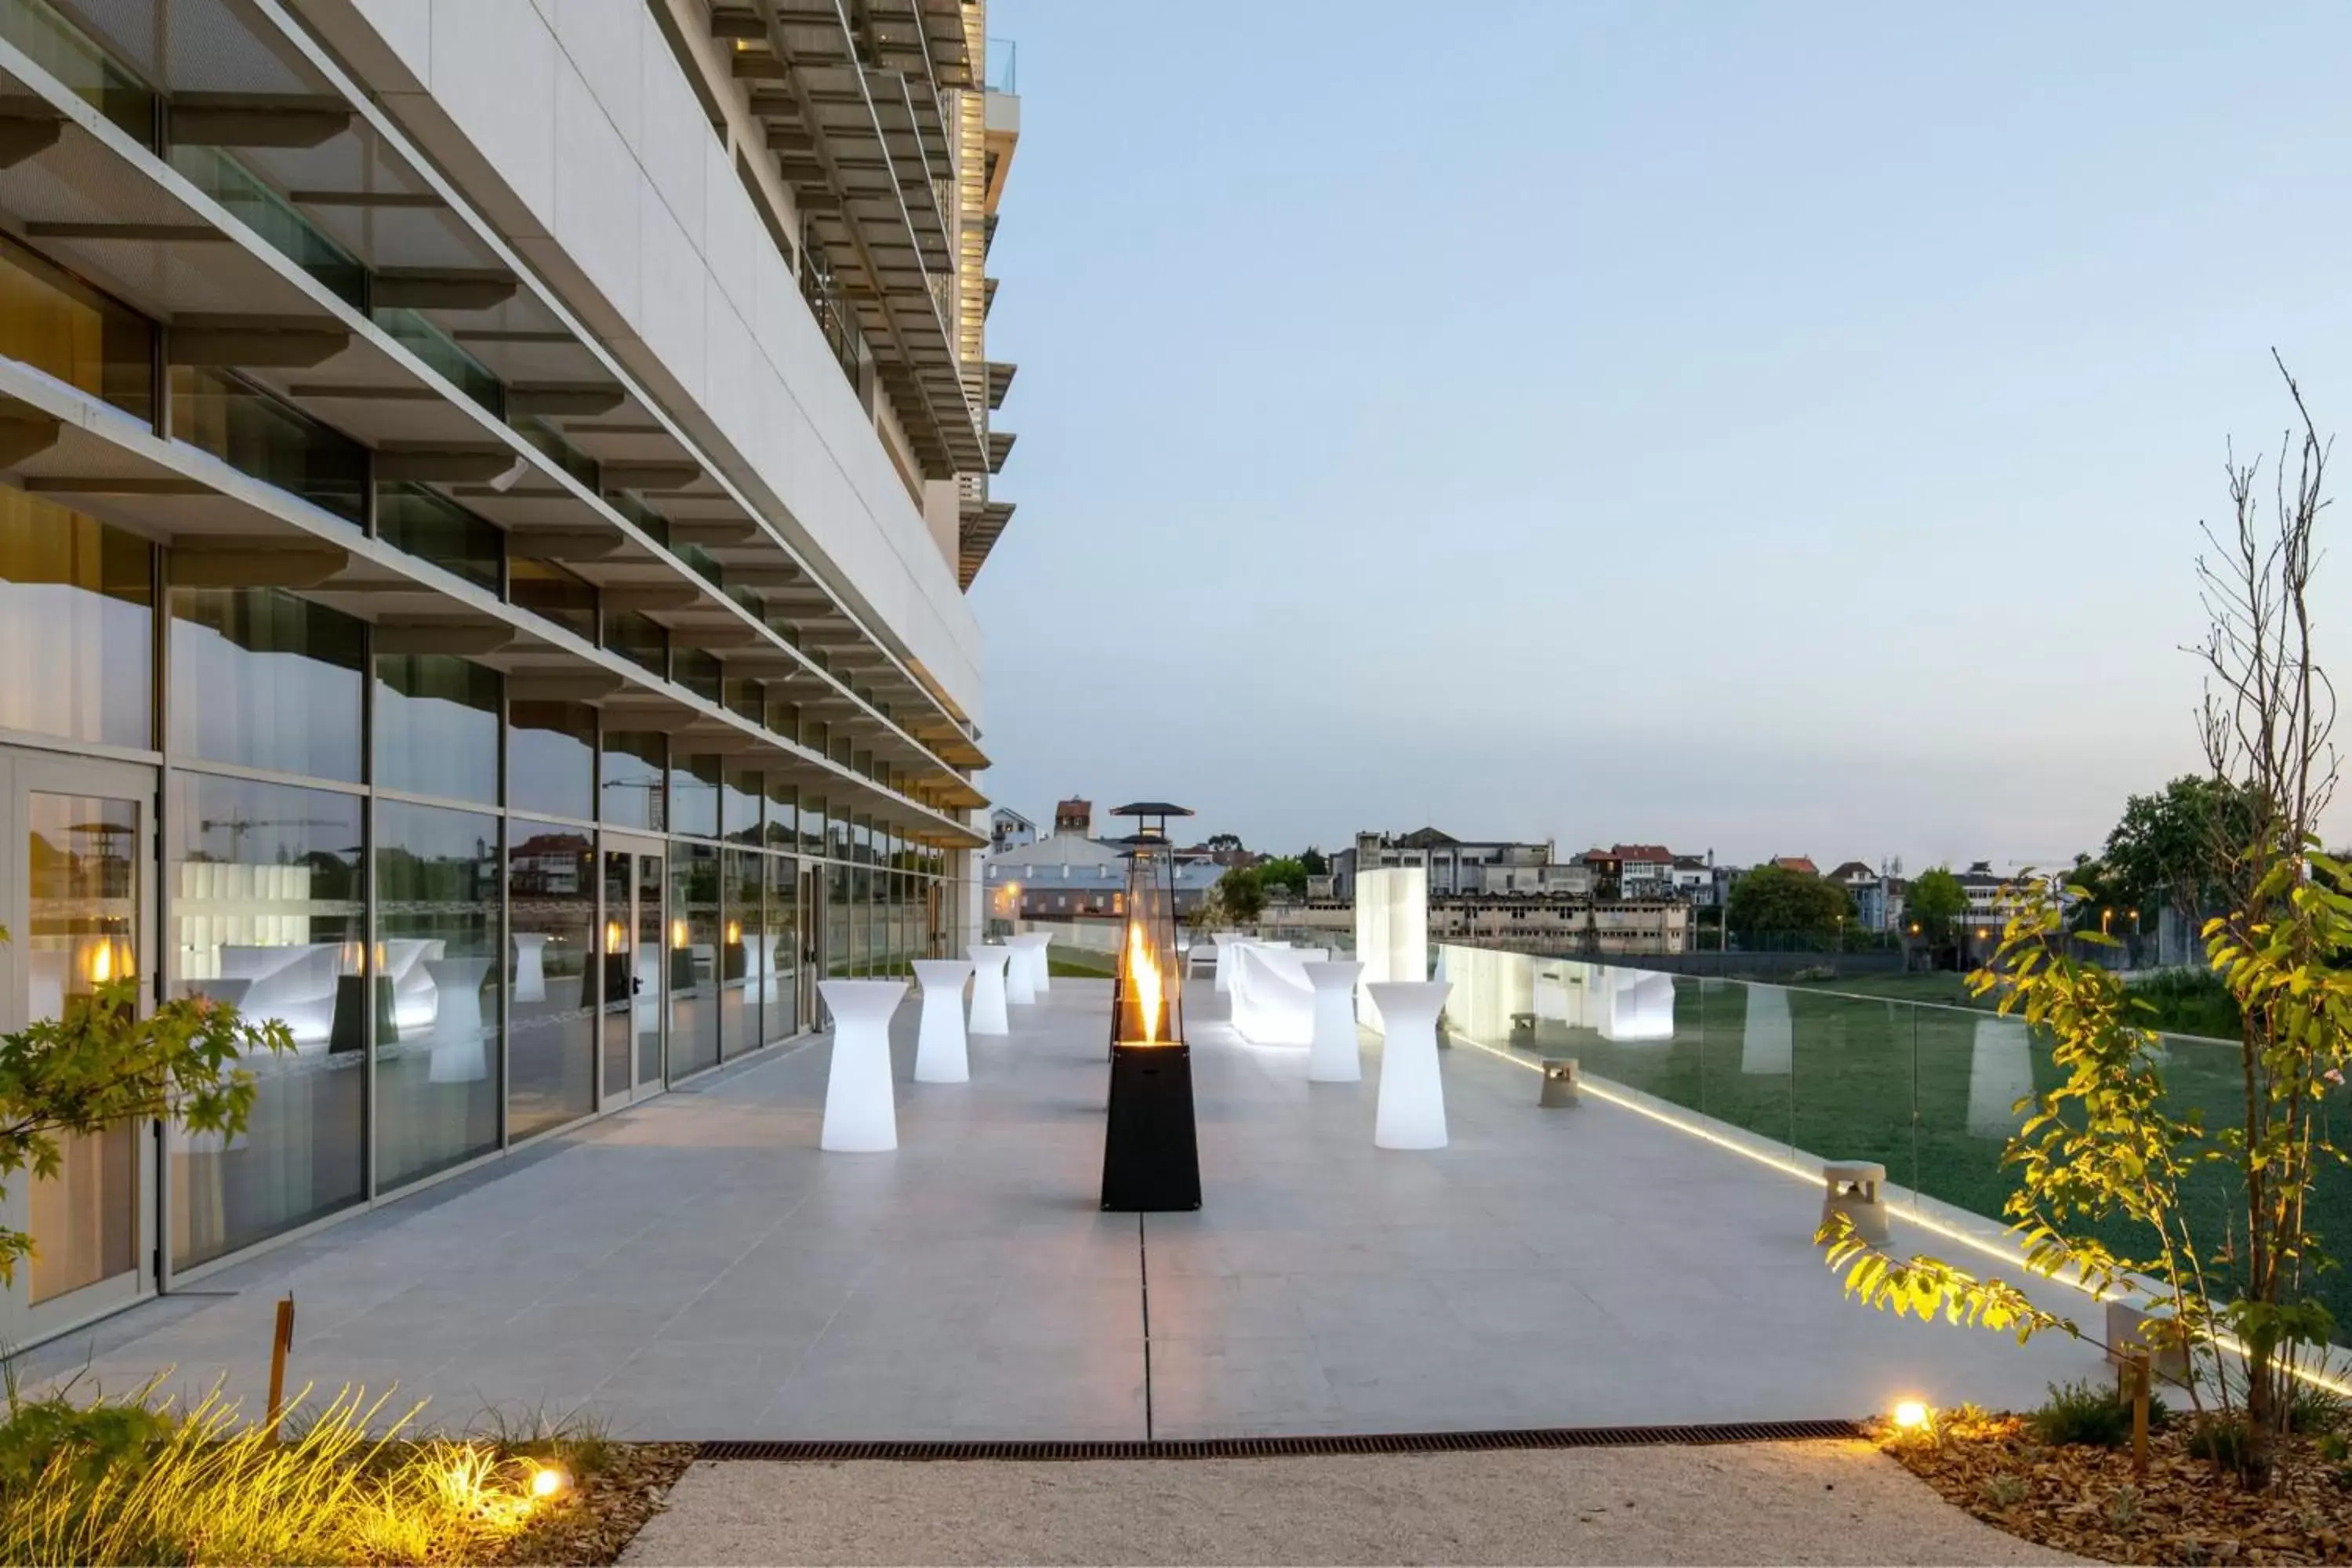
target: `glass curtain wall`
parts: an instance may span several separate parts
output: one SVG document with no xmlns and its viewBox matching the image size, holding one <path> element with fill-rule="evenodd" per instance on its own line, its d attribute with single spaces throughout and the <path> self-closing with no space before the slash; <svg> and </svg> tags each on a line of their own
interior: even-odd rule
<svg viewBox="0 0 2352 1568">
<path fill-rule="evenodd" d="M 668 949 L 670 1018 L 669 1076 L 674 1081 L 718 1064 L 719 989 L 720 928 L 719 850 L 712 845 L 681 841 L 671 844 Z"/>
</svg>

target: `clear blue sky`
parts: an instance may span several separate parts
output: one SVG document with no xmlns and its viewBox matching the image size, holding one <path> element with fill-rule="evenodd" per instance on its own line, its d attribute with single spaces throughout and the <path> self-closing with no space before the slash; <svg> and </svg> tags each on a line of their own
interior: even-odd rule
<svg viewBox="0 0 2352 1568">
<path fill-rule="evenodd" d="M 989 637 L 991 795 L 1037 816 L 1061 794 L 1177 799 L 1257 847 L 1286 848 L 1430 821 L 1460 836 L 1650 841 L 1723 855 L 2054 862 L 2097 846 L 2126 795 L 2195 766 L 2198 522 L 2222 515 L 2224 439 L 2275 447 L 2287 411 L 2267 351 L 2284 351 L 2327 427 L 2352 415 L 2352 5 L 1670 4 L 1205 1 L 1179 7 L 993 0 L 991 32 L 1017 40 L 1024 134 L 990 270 L 1003 277 L 990 348 L 1023 367 L 1001 424 L 1021 437 L 997 489 L 1020 508 L 972 595 Z M 2321 586 L 2322 645 L 2351 676 L 2352 552 L 2338 551 Z"/>
</svg>

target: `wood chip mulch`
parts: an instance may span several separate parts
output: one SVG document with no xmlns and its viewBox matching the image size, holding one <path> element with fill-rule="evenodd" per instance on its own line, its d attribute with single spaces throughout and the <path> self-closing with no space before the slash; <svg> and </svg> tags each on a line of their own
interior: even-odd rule
<svg viewBox="0 0 2352 1568">
<path fill-rule="evenodd" d="M 2342 1465 L 2323 1458 L 2309 1439 L 2289 1438 L 2270 1492 L 2246 1492 L 2207 1460 L 2187 1453 L 2189 1422 L 2178 1419 L 2151 1436 L 2148 1476 L 2135 1481 L 2130 1449 L 2042 1444 L 2017 1416 L 1948 1420 L 1935 1439 L 1879 1428 L 1873 1433 L 1882 1448 L 1955 1504 L 1979 1519 L 2026 1540 L 2092 1559 L 2118 1563 L 2352 1563 L 2352 1478 Z"/>
<path fill-rule="evenodd" d="M 623 1550 L 652 1517 L 665 1509 L 670 1488 L 694 1461 L 695 1444 L 614 1444 L 600 1468 L 582 1479 L 572 1495 L 543 1511 L 486 1562 L 499 1565 L 609 1564 L 616 1562 Z"/>
</svg>

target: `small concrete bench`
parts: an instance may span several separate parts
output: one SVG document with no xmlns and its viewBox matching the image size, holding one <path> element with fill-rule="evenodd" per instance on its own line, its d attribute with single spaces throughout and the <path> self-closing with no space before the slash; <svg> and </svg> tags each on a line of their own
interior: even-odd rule
<svg viewBox="0 0 2352 1568">
<path fill-rule="evenodd" d="M 1885 1246 L 1890 1237 L 1887 1211 L 1882 1194 L 1886 1173 L 1883 1164 L 1860 1162 L 1824 1162 L 1825 1194 L 1822 1214 L 1822 1224 L 1828 1224 L 1832 1215 L 1843 1213 L 1849 1218 L 1857 1237 L 1874 1246 Z"/>
<path fill-rule="evenodd" d="M 1574 1058 L 1558 1058 L 1544 1060 L 1541 1065 L 1541 1079 L 1538 1105 L 1543 1109 L 1578 1106 L 1580 1100 L 1581 1073 L 1579 1059 Z"/>
</svg>

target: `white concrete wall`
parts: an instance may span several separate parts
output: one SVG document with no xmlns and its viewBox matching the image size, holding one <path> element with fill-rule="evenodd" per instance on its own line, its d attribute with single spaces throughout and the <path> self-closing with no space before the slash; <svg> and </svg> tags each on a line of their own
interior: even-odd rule
<svg viewBox="0 0 2352 1568">
<path fill-rule="evenodd" d="M 977 723 L 982 717 L 981 632 L 938 545 L 824 341 L 687 79 L 642 0 L 291 0 L 385 106 L 486 211 L 493 223 L 757 501 L 781 503 L 776 521 Z"/>
</svg>

